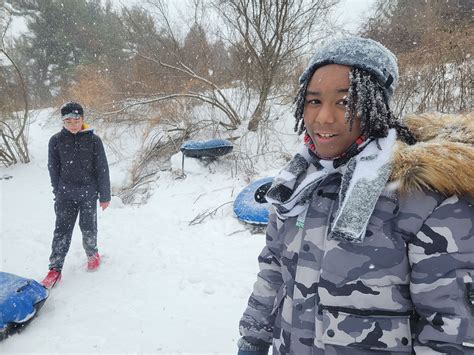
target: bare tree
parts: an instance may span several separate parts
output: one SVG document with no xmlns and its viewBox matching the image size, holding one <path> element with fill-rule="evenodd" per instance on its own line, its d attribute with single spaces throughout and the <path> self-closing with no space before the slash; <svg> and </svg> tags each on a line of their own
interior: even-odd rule
<svg viewBox="0 0 474 355">
<path fill-rule="evenodd" d="M 24 78 L 20 69 L 7 49 L 5 37 L 11 22 L 11 16 L 5 7 L 2 7 L 0 17 L 1 26 L 0 61 L 2 64 L 1 87 L 2 85 L 2 107 L 0 110 L 0 163 L 5 166 L 9 166 L 20 162 L 25 163 L 30 162 L 27 145 L 27 133 L 29 114 L 29 105 L 27 87 Z M 8 64 L 3 63 L 4 61 Z"/>
<path fill-rule="evenodd" d="M 217 31 L 222 43 L 226 43 L 234 58 L 232 73 L 228 79 L 238 79 L 247 90 L 256 91 L 258 96 L 257 103 L 250 116 L 248 130 L 256 131 L 260 121 L 268 116 L 267 102 L 272 95 L 277 93 L 278 89 L 294 80 L 295 65 L 310 43 L 320 39 L 322 27 L 327 24 L 326 20 L 331 9 L 339 0 L 285 0 L 281 1 L 259 0 L 196 0 L 192 3 L 195 8 L 194 22 L 190 27 L 190 31 L 202 27 L 198 21 L 205 21 L 209 24 L 218 21 L 226 26 L 226 30 Z M 164 0 L 149 0 L 148 4 L 153 9 L 161 38 L 168 38 L 158 45 L 148 42 L 148 45 L 136 47 L 135 52 L 139 58 L 158 65 L 177 81 L 186 83 L 179 88 L 175 88 L 170 97 L 170 92 L 140 102 L 149 103 L 177 97 L 194 98 L 221 110 L 229 120 L 229 124 L 219 123 L 233 130 L 240 124 L 242 119 L 233 105 L 227 98 L 222 87 L 236 85 L 230 81 L 226 83 L 212 77 L 213 68 L 204 68 L 201 64 L 194 66 L 196 59 L 193 50 L 188 50 L 171 22 Z M 141 24 L 133 22 L 133 16 L 128 17 L 134 29 L 134 37 L 146 37 L 139 29 Z M 208 51 L 205 36 L 201 35 L 193 38 L 203 38 L 203 45 L 200 50 Z"/>
<path fill-rule="evenodd" d="M 308 47 L 309 42 L 316 40 L 317 27 L 324 25 L 330 10 L 339 0 L 218 0 L 213 3 L 216 11 L 221 15 L 228 27 L 228 40 L 238 51 L 245 54 L 243 64 L 249 71 L 250 85 L 254 85 L 258 91 L 258 102 L 249 122 L 248 129 L 252 131 L 256 130 L 261 120 L 265 117 L 267 101 L 274 87 L 282 83 L 276 78 L 285 77 L 283 73 L 296 62 L 304 49 Z"/>
<path fill-rule="evenodd" d="M 154 16 L 153 20 L 157 22 L 150 29 L 150 22 L 143 21 L 143 12 L 136 8 L 130 9 L 123 8 L 123 16 L 129 29 L 131 48 L 136 63 L 145 63 L 148 69 L 148 77 L 159 75 L 159 78 L 154 81 L 159 83 L 160 89 L 158 93 L 155 84 L 153 92 L 114 102 L 114 110 L 108 110 L 104 115 L 124 113 L 134 107 L 140 107 L 170 100 L 195 100 L 209 105 L 222 112 L 227 117 L 228 122 L 219 121 L 219 124 L 227 129 L 236 129 L 241 122 L 239 115 L 218 84 L 212 80 L 209 67 L 206 58 L 196 60 L 196 43 L 190 43 L 193 36 L 188 36 L 183 45 L 170 22 L 170 17 L 167 11 L 166 4 L 161 0 L 154 0 L 147 2 L 154 10 Z M 201 31 L 195 38 L 201 39 L 203 43 L 198 52 L 210 55 L 210 48 L 205 37 L 205 33 Z M 190 28 L 198 31 L 201 27 L 196 24 Z M 185 45 L 194 46 L 192 51 Z M 144 22 L 147 26 L 143 26 Z"/>
</svg>

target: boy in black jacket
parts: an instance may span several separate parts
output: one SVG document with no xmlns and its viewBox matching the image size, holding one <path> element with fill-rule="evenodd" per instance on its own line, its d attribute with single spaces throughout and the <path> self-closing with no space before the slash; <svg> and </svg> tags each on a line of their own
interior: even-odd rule
<svg viewBox="0 0 474 355">
<path fill-rule="evenodd" d="M 96 271 L 100 264 L 100 258 L 97 247 L 97 198 L 103 211 L 109 206 L 111 197 L 108 163 L 101 139 L 84 123 L 84 113 L 81 105 L 74 102 L 68 102 L 61 109 L 61 114 L 64 124 L 63 130 L 52 136 L 49 142 L 48 167 L 55 198 L 55 206 L 56 220 L 48 276 L 41 282 L 45 288 L 52 288 L 61 278 L 61 272 L 65 258 L 70 246 L 74 225 L 79 214 L 79 224 L 83 237 L 83 245 L 88 259 L 87 270 Z"/>
</svg>

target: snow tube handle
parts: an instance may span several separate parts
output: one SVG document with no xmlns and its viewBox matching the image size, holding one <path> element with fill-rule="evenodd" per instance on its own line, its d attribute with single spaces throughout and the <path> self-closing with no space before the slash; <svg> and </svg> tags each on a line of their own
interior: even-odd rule
<svg viewBox="0 0 474 355">
<path fill-rule="evenodd" d="M 255 201 L 262 204 L 263 203 L 267 203 L 266 197 L 265 197 L 272 184 L 272 182 L 268 182 L 258 187 L 254 194 L 254 197 Z"/>
<path fill-rule="evenodd" d="M 25 284 L 19 287 L 16 291 L 18 293 L 22 292 L 25 289 L 31 285 L 33 283 L 29 280 L 27 280 Z"/>
</svg>

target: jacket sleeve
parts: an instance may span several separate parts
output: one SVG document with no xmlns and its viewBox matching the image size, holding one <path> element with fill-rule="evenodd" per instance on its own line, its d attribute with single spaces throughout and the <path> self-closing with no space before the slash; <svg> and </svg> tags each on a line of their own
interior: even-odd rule
<svg viewBox="0 0 474 355">
<path fill-rule="evenodd" d="M 240 321 L 240 333 L 245 341 L 241 341 L 239 346 L 240 350 L 266 351 L 272 342 L 273 328 L 275 316 L 272 311 L 277 293 L 283 286 L 283 281 L 281 272 L 280 255 L 280 248 L 278 240 L 277 216 L 272 212 L 269 217 L 269 222 L 266 234 L 266 245 L 263 249 L 258 258 L 260 271 L 257 276 L 257 280 L 254 285 L 252 293 L 248 301 L 247 307 Z M 253 349 L 243 348 L 240 344 L 247 344 L 249 343 L 254 345 Z"/>
<path fill-rule="evenodd" d="M 101 140 L 98 136 L 96 140 L 94 155 L 96 174 L 98 183 L 99 201 L 102 202 L 109 202 L 111 199 L 111 192 L 110 183 L 109 168 L 107 159 L 105 151 Z"/>
<path fill-rule="evenodd" d="M 56 194 L 59 181 L 60 172 L 61 166 L 59 153 L 57 145 L 57 140 L 55 136 L 50 138 L 48 146 L 48 167 L 51 183 L 53 189 L 53 193 Z"/>
<path fill-rule="evenodd" d="M 410 286 L 411 296 L 419 317 L 414 330 L 415 335 L 414 348 L 416 354 L 474 354 L 474 308 L 473 304 L 474 252 L 474 208 L 472 202 L 453 196 L 443 201 L 424 222 L 421 228 L 411 240 L 409 246 L 409 257 L 412 268 Z"/>
</svg>

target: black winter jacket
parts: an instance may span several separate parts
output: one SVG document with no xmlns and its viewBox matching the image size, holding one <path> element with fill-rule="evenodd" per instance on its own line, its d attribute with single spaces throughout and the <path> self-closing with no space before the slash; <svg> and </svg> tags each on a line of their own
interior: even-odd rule
<svg viewBox="0 0 474 355">
<path fill-rule="evenodd" d="M 90 130 L 86 130 L 73 134 L 64 128 L 59 132 L 52 136 L 49 143 L 48 166 L 51 182 L 56 199 L 73 200 L 80 201 L 91 200 L 99 198 L 100 202 L 109 202 L 111 197 L 109 171 L 107 159 L 101 139 Z"/>
</svg>

